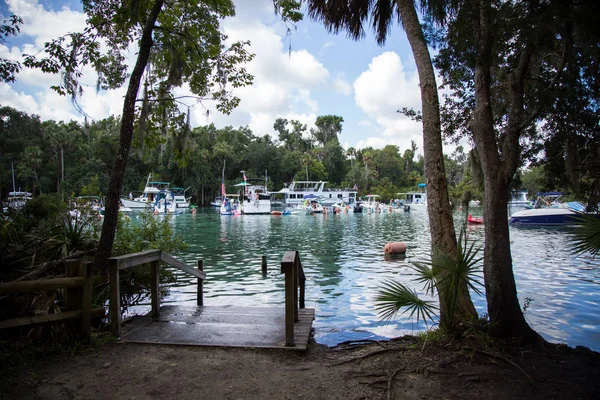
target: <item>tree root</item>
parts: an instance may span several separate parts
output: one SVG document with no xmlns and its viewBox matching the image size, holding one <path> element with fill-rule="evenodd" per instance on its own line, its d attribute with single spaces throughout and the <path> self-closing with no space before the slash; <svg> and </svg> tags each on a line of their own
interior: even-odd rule
<svg viewBox="0 0 600 400">
<path fill-rule="evenodd" d="M 524 376 L 533 384 L 535 385 L 535 381 L 533 379 L 523 368 L 513 361 L 503 356 L 491 353 L 486 351 L 468 347 L 463 347 L 463 349 L 471 351 L 485 355 L 489 357 L 496 358 L 502 360 L 516 368 L 521 371 Z"/>
<path fill-rule="evenodd" d="M 391 400 L 392 386 L 393 380 L 397 374 L 403 368 L 399 368 L 390 373 L 390 371 L 386 369 L 387 381 L 387 400 Z"/>
<path fill-rule="evenodd" d="M 365 339 L 361 340 L 350 340 L 342 342 L 336 345 L 336 351 L 341 350 L 346 350 L 344 349 L 338 349 L 338 347 L 347 346 L 357 346 L 368 343 L 374 343 L 378 345 L 384 349 L 388 349 L 387 348 L 381 341 L 369 339 Z"/>
<path fill-rule="evenodd" d="M 395 352 L 406 351 L 410 349 L 404 348 L 387 348 L 380 350 L 371 352 L 362 356 L 356 357 L 346 360 L 340 362 L 332 365 L 336 366 L 356 361 L 360 362 L 367 358 L 377 355 L 389 352 Z"/>
</svg>

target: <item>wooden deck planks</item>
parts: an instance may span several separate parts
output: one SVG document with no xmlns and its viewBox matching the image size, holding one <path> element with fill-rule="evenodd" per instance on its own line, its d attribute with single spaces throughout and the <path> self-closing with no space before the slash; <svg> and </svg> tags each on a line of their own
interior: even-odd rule
<svg viewBox="0 0 600 400">
<path fill-rule="evenodd" d="M 285 346 L 285 316 L 283 307 L 196 306 L 170 306 L 160 307 L 160 318 L 153 320 L 150 316 L 136 317 L 122 326 L 122 342 L 209 346 L 274 348 L 298 350 L 306 350 L 315 313 L 314 309 L 299 309 L 299 320 L 294 327 L 294 337 L 296 345 L 292 347 Z"/>
</svg>

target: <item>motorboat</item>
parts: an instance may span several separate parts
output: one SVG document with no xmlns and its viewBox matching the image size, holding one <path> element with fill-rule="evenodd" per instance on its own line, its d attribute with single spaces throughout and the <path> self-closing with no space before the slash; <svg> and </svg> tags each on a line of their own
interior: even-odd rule
<svg viewBox="0 0 600 400">
<path fill-rule="evenodd" d="M 175 204 L 176 208 L 188 208 L 190 205 L 190 201 L 191 197 L 189 196 L 186 197 L 185 192 L 191 188 L 189 188 L 174 187 L 170 188 L 171 191 L 173 196 L 173 200 Z"/>
<path fill-rule="evenodd" d="M 124 206 L 133 209 L 142 209 L 151 207 L 155 205 L 157 195 L 162 192 L 169 190 L 169 182 L 151 181 L 151 174 L 149 174 L 147 179 L 143 193 L 139 197 L 134 197 L 130 192 L 128 197 L 122 197 L 121 201 Z"/>
<path fill-rule="evenodd" d="M 354 205 L 357 197 L 357 188 L 348 189 L 326 188 L 328 181 L 306 181 L 294 181 L 284 186 L 278 193 L 282 198 L 283 205 L 287 207 L 292 207 L 300 205 L 311 195 L 319 199 L 319 203 L 323 206 L 332 206 L 333 204 L 343 202 L 347 204 Z"/>
<path fill-rule="evenodd" d="M 220 215 L 239 215 L 241 214 L 239 198 L 241 196 L 238 194 L 226 194 L 220 207 Z"/>
<path fill-rule="evenodd" d="M 427 196 L 426 192 L 417 191 L 419 192 L 411 192 L 395 193 L 398 197 L 396 202 L 398 205 L 398 210 L 404 210 L 404 206 L 408 205 L 411 211 L 427 211 Z"/>
<path fill-rule="evenodd" d="M 306 199 L 303 203 L 297 206 L 291 210 L 290 209 L 291 213 L 297 213 L 294 211 L 298 211 L 301 213 L 311 214 L 310 215 L 324 212 L 324 206 L 315 199 L 310 200 Z"/>
<path fill-rule="evenodd" d="M 332 205 L 332 209 L 334 213 L 346 213 L 350 212 L 353 213 L 354 211 L 354 207 L 350 206 L 350 205 L 343 202 L 339 203 L 336 203 Z"/>
<path fill-rule="evenodd" d="M 377 212 L 382 212 L 386 210 L 386 206 L 380 203 L 379 198 L 380 196 L 376 194 L 368 194 L 364 196 L 360 202 L 362 208 L 362 212 L 370 213 Z"/>
<path fill-rule="evenodd" d="M 7 210 L 10 209 L 15 210 L 19 210 L 23 208 L 28 201 L 32 199 L 32 193 L 28 192 L 20 191 L 13 191 L 9 193 L 7 200 Z"/>
<path fill-rule="evenodd" d="M 212 202 L 210 202 L 210 205 L 214 207 L 218 207 L 220 208 L 223 202 L 223 197 L 221 196 L 216 196 Z"/>
<path fill-rule="evenodd" d="M 253 192 L 247 196 L 245 196 L 243 201 L 240 202 L 240 210 L 242 214 L 254 215 L 265 214 L 270 214 L 272 205 L 271 202 L 271 197 L 269 193 L 263 192 L 255 187 Z"/>
<path fill-rule="evenodd" d="M 168 190 L 161 190 L 156 194 L 154 198 L 153 211 L 154 214 L 173 214 L 178 213 L 177 207 L 177 203 L 175 201 L 174 196 L 172 192 Z"/>
<path fill-rule="evenodd" d="M 535 204 L 533 209 L 527 209 L 515 212 L 510 216 L 509 223 L 513 225 L 541 226 L 556 225 L 560 226 L 573 225 L 578 224 L 577 216 L 585 213 L 585 207 L 582 203 L 575 201 L 566 202 L 562 201 L 564 195 L 560 192 L 546 192 L 544 193 L 538 193 Z M 592 215 L 600 216 L 596 213 Z"/>
</svg>

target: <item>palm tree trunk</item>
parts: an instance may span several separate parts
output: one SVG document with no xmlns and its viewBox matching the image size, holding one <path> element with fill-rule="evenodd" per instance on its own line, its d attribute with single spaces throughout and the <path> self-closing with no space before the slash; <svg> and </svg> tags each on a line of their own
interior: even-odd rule
<svg viewBox="0 0 600 400">
<path fill-rule="evenodd" d="M 419 75 L 422 105 L 423 123 L 423 142 L 427 191 L 427 203 L 432 244 L 432 259 L 435 264 L 441 264 L 452 261 L 456 256 L 457 246 L 456 238 L 449 200 L 443 155 L 438 93 L 432 61 L 422 29 L 412 0 L 399 0 L 397 4 L 404 28 L 411 46 Z M 476 316 L 475 308 L 469 296 L 466 282 L 462 282 L 459 288 L 453 314 L 449 315 L 451 305 L 446 303 L 444 294 L 445 288 L 438 288 L 440 292 L 440 327 L 452 330 L 461 322 Z"/>
<path fill-rule="evenodd" d="M 124 102 L 120 130 L 120 141 L 109 184 L 105 207 L 105 216 L 98 248 L 95 259 L 95 270 L 100 271 L 105 271 L 107 267 L 107 262 L 111 255 L 117 225 L 120 196 L 124 180 L 126 168 L 134 132 L 135 103 L 143 74 L 148 62 L 153 42 L 152 35 L 156 21 L 164 4 L 164 0 L 155 0 L 143 29 L 137 60 L 130 78 Z"/>
</svg>

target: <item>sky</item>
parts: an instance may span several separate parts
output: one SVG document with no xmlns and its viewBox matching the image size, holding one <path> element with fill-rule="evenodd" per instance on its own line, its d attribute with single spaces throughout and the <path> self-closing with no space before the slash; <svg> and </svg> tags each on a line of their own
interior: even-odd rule
<svg viewBox="0 0 600 400">
<path fill-rule="evenodd" d="M 421 110 L 417 71 L 406 36 L 399 26 L 393 26 L 385 46 L 378 46 L 371 31 L 367 31 L 367 37 L 359 41 L 350 40 L 344 33 L 336 34 L 328 33 L 322 25 L 305 17 L 291 34 L 287 34 L 287 28 L 274 13 L 271 0 L 235 0 L 236 16 L 222 21 L 221 28 L 231 41 L 251 40 L 250 50 L 256 56 L 246 68 L 255 76 L 253 86 L 236 89 L 234 93 L 242 99 L 238 108 L 229 115 L 220 114 L 210 103 L 191 107 L 191 123 L 193 127 L 214 123 L 217 127 L 232 126 L 249 126 L 256 136 L 269 134 L 277 138 L 272 125 L 278 117 L 300 121 L 312 127 L 317 116 L 333 114 L 344 118 L 343 130 L 339 138 L 343 147 L 363 148 L 368 147 L 381 148 L 390 144 L 399 146 L 401 153 L 410 147 L 411 140 L 415 141 L 422 154 L 422 125 L 395 112 L 403 106 Z M 0 58 L 20 60 L 23 53 L 36 55 L 46 42 L 68 32 L 81 31 L 86 25 L 79 0 L 0 0 L 0 14 L 4 19 L 12 13 L 22 17 L 21 34 L 0 45 Z M 49 88 L 59 82 L 59 77 L 24 68 L 18 75 L 15 84 L 0 83 L 0 104 L 40 116 L 42 120 L 83 121 L 83 116 L 73 106 L 69 98 L 60 96 Z M 113 115 L 120 115 L 125 88 L 109 91 L 96 92 L 94 71 L 86 71 L 84 75 L 85 89 L 79 104 L 94 121 Z M 135 56 L 135 47 L 127 54 L 132 61 Z M 452 147 L 445 147 L 445 151 L 450 152 Z"/>
</svg>

